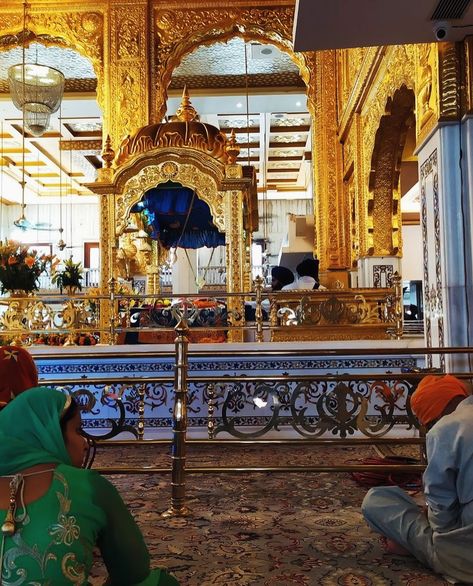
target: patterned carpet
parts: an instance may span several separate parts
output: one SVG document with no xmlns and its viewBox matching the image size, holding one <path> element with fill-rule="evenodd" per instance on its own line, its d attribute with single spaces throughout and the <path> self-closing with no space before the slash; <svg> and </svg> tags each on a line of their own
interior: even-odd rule
<svg viewBox="0 0 473 586">
<path fill-rule="evenodd" d="M 365 491 L 346 474 L 285 473 L 235 474 L 200 474 L 187 476 L 188 499 L 191 515 L 185 518 L 163 519 L 159 514 L 168 507 L 170 495 L 170 475 L 151 476 L 147 475 L 109 476 L 131 509 L 144 534 L 155 566 L 167 566 L 184 586 L 287 586 L 291 585 L 318 586 L 386 586 L 390 585 L 431 586 L 447 585 L 445 581 L 424 568 L 413 558 L 393 556 L 384 553 L 378 536 L 367 528 L 360 513 L 360 505 Z M 205 448 L 188 447 L 188 465 L 275 464 L 325 463 L 339 461 L 352 461 L 375 453 L 347 448 L 304 447 L 295 452 L 286 447 L 271 447 Z M 96 464 L 169 465 L 169 456 L 164 448 L 148 446 L 142 448 L 100 448 Z M 92 585 L 102 584 L 106 571 L 98 559 L 94 567 Z"/>
</svg>

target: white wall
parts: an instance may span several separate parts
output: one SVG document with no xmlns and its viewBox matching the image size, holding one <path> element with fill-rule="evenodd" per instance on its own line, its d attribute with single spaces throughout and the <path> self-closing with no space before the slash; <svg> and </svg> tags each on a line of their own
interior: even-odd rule
<svg viewBox="0 0 473 586">
<path fill-rule="evenodd" d="M 267 202 L 259 201 L 259 230 L 252 236 L 255 238 L 261 238 L 265 236 L 269 239 L 269 261 L 270 265 L 277 265 L 282 243 L 286 240 L 289 225 L 288 216 L 291 213 L 298 216 L 313 215 L 313 203 L 311 199 L 269 199 Z M 265 218 L 266 220 L 266 230 L 265 231 Z"/>
<path fill-rule="evenodd" d="M 66 203 L 62 205 L 62 215 L 63 239 L 67 245 L 72 247 L 60 252 L 57 247 L 60 237 L 59 231 L 61 207 L 57 201 L 53 200 L 49 203 L 26 205 L 25 215 L 28 221 L 32 223 L 44 222 L 51 226 L 51 230 L 33 230 L 21 231 L 12 224 L 21 215 L 21 207 L 17 205 L 2 206 L 0 233 L 2 239 L 8 238 L 18 240 L 25 243 L 51 243 L 53 247 L 53 253 L 62 258 L 67 258 L 72 254 L 75 260 L 83 263 L 84 247 L 84 242 L 95 242 L 100 241 L 98 204 L 96 196 L 92 196 L 83 203 Z"/>
<path fill-rule="evenodd" d="M 423 280 L 423 274 L 422 240 L 421 226 L 419 225 L 403 225 L 402 229 L 403 247 L 403 256 L 401 263 L 402 279 L 406 281 L 417 280 Z"/>
</svg>

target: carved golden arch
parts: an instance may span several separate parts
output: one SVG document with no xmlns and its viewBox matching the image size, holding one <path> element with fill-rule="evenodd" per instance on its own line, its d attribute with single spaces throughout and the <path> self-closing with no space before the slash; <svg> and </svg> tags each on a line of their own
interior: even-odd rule
<svg viewBox="0 0 473 586">
<path fill-rule="evenodd" d="M 159 80 L 157 87 L 152 88 L 156 91 L 156 97 L 153 101 L 157 109 L 153 117 L 160 120 L 165 113 L 165 107 L 168 95 L 167 89 L 171 81 L 173 71 L 181 62 L 185 56 L 191 53 L 200 46 L 223 42 L 238 36 L 246 41 L 253 40 L 274 45 L 282 51 L 288 54 L 298 67 L 302 79 L 308 88 L 311 86 L 313 72 L 310 66 L 311 60 L 303 53 L 294 52 L 292 42 L 292 25 L 294 17 L 294 9 L 290 7 L 269 10 L 257 9 L 249 10 L 245 9 L 235 10 L 187 11 L 183 14 L 176 15 L 176 12 L 161 11 L 157 10 L 155 19 L 161 54 L 167 55 L 156 67 L 154 79 Z M 189 22 L 181 23 L 182 29 L 174 28 L 171 35 L 169 27 L 177 25 L 177 20 L 180 16 Z M 198 27 L 195 31 L 191 31 L 196 22 Z M 205 18 L 199 18 L 204 12 Z M 257 18 L 261 13 L 261 19 Z"/>
<path fill-rule="evenodd" d="M 373 254 L 381 256 L 390 255 L 401 255 L 401 218 L 399 184 L 400 169 L 402 156 L 408 130 L 415 124 L 415 96 L 412 90 L 403 85 L 386 102 L 385 112 L 381 118 L 376 133 L 371 162 L 368 187 L 369 191 L 367 202 L 368 228 L 368 254 Z"/>
<path fill-rule="evenodd" d="M 416 65 L 414 45 L 389 46 L 383 57 L 383 71 L 389 70 L 390 75 L 384 75 L 373 82 L 373 97 L 365 104 L 361 119 L 360 140 L 359 147 L 362 154 L 360 187 L 361 191 L 360 220 L 360 241 L 362 245 L 359 256 L 378 255 L 379 251 L 375 247 L 373 239 L 373 212 L 374 204 L 373 195 L 369 187 L 372 176 L 372 162 L 375 149 L 375 141 L 381 118 L 386 114 L 386 105 L 393 97 L 397 90 L 405 86 L 409 91 L 414 91 Z M 390 241 L 392 233 L 392 214 L 384 216 L 383 222 Z"/>
<path fill-rule="evenodd" d="M 69 10 L 51 10 L 45 15 L 44 8 L 32 7 L 29 11 L 27 30 L 27 40 L 28 44 L 35 41 L 48 46 L 57 46 L 75 50 L 82 56 L 91 61 L 97 78 L 97 101 L 102 111 L 105 112 L 104 91 L 104 65 L 103 60 L 104 46 L 104 13 L 98 10 L 94 11 L 78 10 L 74 13 Z M 7 7 L 5 11 L 0 9 L 0 50 L 8 50 L 18 45 L 18 36 L 22 31 L 23 27 L 22 14 L 20 10 L 12 11 L 11 7 Z"/>
<path fill-rule="evenodd" d="M 245 234 L 244 221 L 245 198 L 252 184 L 252 179 L 243 176 L 243 167 L 237 164 L 225 164 L 202 151 L 190 148 L 160 147 L 135 156 L 111 174 L 104 174 L 102 180 L 88 185 L 91 190 L 101 195 L 101 267 L 101 289 L 106 291 L 117 271 L 116 256 L 119 236 L 125 231 L 129 214 L 133 205 L 141 200 L 146 191 L 164 182 L 171 180 L 195 190 L 198 196 L 208 204 L 215 224 L 219 230 L 225 232 L 226 238 L 227 289 L 230 293 L 244 290 L 244 262 L 248 233 Z M 243 311 L 243 300 L 239 298 L 231 298 L 228 303 L 229 310 L 241 316 Z M 104 324 L 110 319 L 110 304 L 104 303 L 101 309 L 101 318 Z M 231 334 L 232 341 L 242 341 L 242 330 Z"/>
<path fill-rule="evenodd" d="M 226 232 L 224 192 L 218 189 L 224 178 L 225 167 L 212 157 L 187 149 L 161 149 L 149 152 L 118 172 L 116 179 L 117 190 L 115 210 L 117 220 L 115 232 L 116 237 L 120 236 L 126 228 L 131 208 L 140 201 L 148 190 L 156 187 L 160 184 L 170 180 L 177 182 L 184 186 L 195 190 L 199 198 L 209 205 L 214 222 L 220 232 Z"/>
</svg>

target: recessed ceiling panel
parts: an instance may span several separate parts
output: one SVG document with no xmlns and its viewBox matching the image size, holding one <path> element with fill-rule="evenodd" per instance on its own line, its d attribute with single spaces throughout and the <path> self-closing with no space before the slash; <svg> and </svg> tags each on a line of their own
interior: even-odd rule
<svg viewBox="0 0 473 586">
<path fill-rule="evenodd" d="M 443 21 L 436 20 L 436 11 L 440 0 L 301 0 L 297 0 L 293 34 L 295 51 L 311 51 L 328 49 L 435 42 L 439 40 L 446 41 L 458 41 L 473 33 L 473 2 L 469 2 L 467 7 L 458 13 L 441 11 L 437 14 L 456 15 L 462 14 L 461 18 Z M 450 6 L 457 3 L 457 0 L 447 0 Z"/>
</svg>

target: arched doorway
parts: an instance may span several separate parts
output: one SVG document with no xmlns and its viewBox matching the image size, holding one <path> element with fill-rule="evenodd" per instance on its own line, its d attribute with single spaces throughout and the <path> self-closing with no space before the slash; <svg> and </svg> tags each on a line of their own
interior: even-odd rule
<svg viewBox="0 0 473 586">
<path fill-rule="evenodd" d="M 93 182 L 101 165 L 100 156 L 102 137 L 102 113 L 98 103 L 97 88 L 101 62 L 94 59 L 92 50 L 89 58 L 84 56 L 83 46 L 72 47 L 72 39 L 66 40 L 46 34 L 37 35 L 27 30 L 25 63 L 39 63 L 59 69 L 66 78 L 64 97 L 59 111 L 51 116 L 49 127 L 43 135 L 35 136 L 23 131 L 22 112 L 15 108 L 10 99 L 0 101 L 0 116 L 2 120 L 4 153 L 7 157 L 2 168 L 2 211 L 1 236 L 20 240 L 35 248 L 63 259 L 73 256 L 75 261 L 83 263 L 87 269 L 84 281 L 84 285 L 98 285 L 99 255 L 90 253 L 99 247 L 99 223 L 98 200 L 83 184 Z M 0 38 L 1 60 L 0 93 L 9 93 L 6 77 L 9 66 L 22 62 L 23 52 L 16 35 Z M 25 177 L 25 195 L 27 227 L 22 231 L 13 228 L 13 222 L 19 217 L 22 194 L 21 184 L 23 173 Z M 46 279 L 40 283 L 42 288 L 51 288 L 51 283 Z M 60 245 L 61 239 L 66 247 Z"/>
<path fill-rule="evenodd" d="M 254 235 L 251 273 L 253 277 L 259 274 L 268 275 L 270 267 L 280 263 L 294 270 L 300 259 L 313 254 L 313 205 L 311 139 L 311 115 L 307 108 L 307 89 L 299 70 L 288 50 L 262 41 L 249 40 L 234 34 L 223 43 L 221 37 L 216 37 L 213 42 L 195 47 L 183 56 L 179 64 L 173 71 L 168 93 L 167 112 L 171 114 L 175 110 L 182 88 L 186 85 L 192 93 L 192 99 L 203 121 L 213 123 L 227 133 L 234 129 L 240 149 L 239 163 L 255 165 L 258 182 L 260 227 Z M 219 270 L 218 259 L 223 260 L 223 255 L 215 255 L 209 266 L 209 254 L 199 250 L 199 271 Z"/>
<path fill-rule="evenodd" d="M 416 126 L 414 113 L 415 101 L 414 92 L 403 85 L 387 101 L 384 115 L 382 116 L 376 133 L 369 179 L 369 194 L 367 207 L 368 227 L 368 255 L 385 256 L 400 256 L 402 247 L 401 225 L 400 190 L 400 178 L 402 157 L 409 130 Z"/>
</svg>

